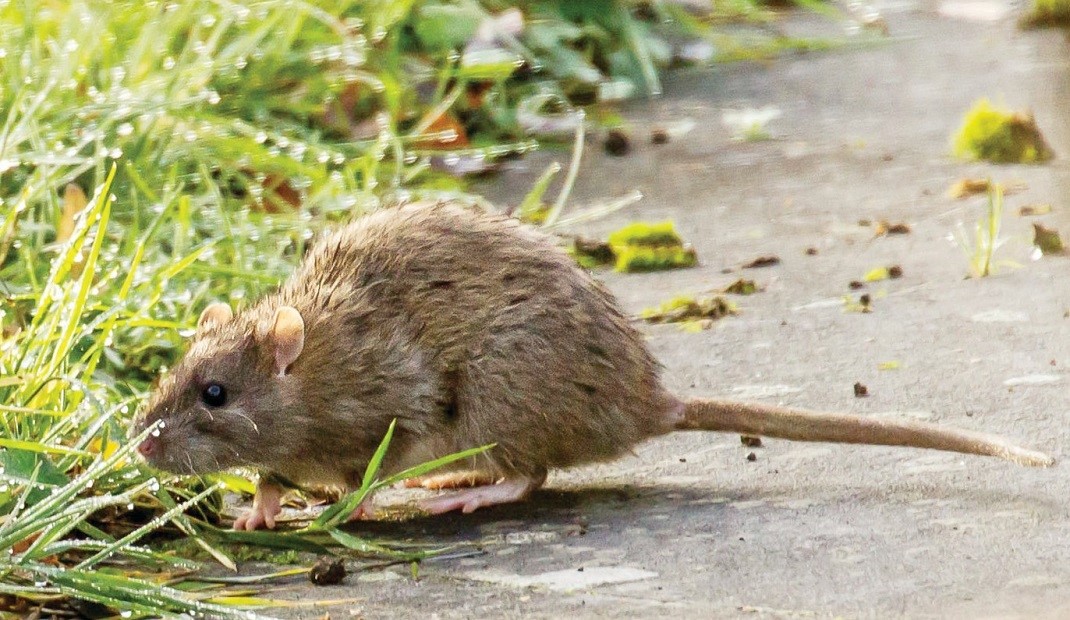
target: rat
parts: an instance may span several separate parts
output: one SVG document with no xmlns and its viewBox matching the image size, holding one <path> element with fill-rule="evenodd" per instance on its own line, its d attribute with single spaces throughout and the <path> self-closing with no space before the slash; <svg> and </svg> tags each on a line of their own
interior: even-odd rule
<svg viewBox="0 0 1070 620">
<path fill-rule="evenodd" d="M 810 411 L 765 404 L 675 396 L 662 384 L 660 366 L 646 347 L 643 337 L 606 289 L 545 234 L 503 215 L 446 202 L 421 202 L 383 208 L 321 236 L 285 284 L 236 314 L 223 302 L 204 308 L 187 352 L 162 379 L 135 419 L 134 432 L 159 425 L 136 449 L 151 466 L 178 474 L 200 474 L 242 466 L 261 471 L 252 508 L 233 523 L 236 529 L 274 528 L 284 482 L 358 487 L 366 466 L 392 421 L 397 426 L 381 470 L 390 473 L 465 449 L 494 444 L 490 449 L 457 466 L 478 475 L 440 477 L 437 486 L 455 489 L 421 501 L 420 509 L 435 514 L 523 500 L 544 483 L 548 470 L 615 459 L 645 440 L 676 431 L 721 431 L 794 440 L 917 447 L 999 457 L 1029 466 L 1051 466 L 1054 459 L 988 434 L 944 428 L 933 424 Z M 353 518 L 371 516 L 371 505 L 365 501 Z"/>
</svg>

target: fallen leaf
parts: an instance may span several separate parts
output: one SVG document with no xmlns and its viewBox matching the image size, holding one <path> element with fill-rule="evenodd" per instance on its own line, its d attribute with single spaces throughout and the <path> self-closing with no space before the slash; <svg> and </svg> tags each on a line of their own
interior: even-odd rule
<svg viewBox="0 0 1070 620">
<path fill-rule="evenodd" d="M 884 280 L 890 277 L 888 267 L 878 267 L 868 271 L 863 277 L 864 282 L 874 282 Z"/>
<path fill-rule="evenodd" d="M 1019 208 L 1019 216 L 1036 216 L 1049 214 L 1052 210 L 1052 206 L 1049 204 L 1034 204 L 1030 205 L 1025 205 Z"/>
<path fill-rule="evenodd" d="M 466 148 L 470 145 L 465 128 L 451 112 L 446 111 L 428 122 L 426 118 L 418 123 L 422 128 L 426 123 L 426 127 L 412 143 L 413 147 L 434 150 L 450 150 Z"/>
<path fill-rule="evenodd" d="M 69 240 L 74 230 L 76 217 L 87 207 L 88 200 L 83 190 L 77 185 L 69 182 L 64 191 L 63 204 L 57 228 L 56 242 L 63 243 Z"/>
<path fill-rule="evenodd" d="M 893 265 L 886 267 L 878 267 L 871 270 L 862 277 L 865 282 L 874 282 L 889 279 L 897 279 L 903 276 L 902 268 L 898 265 Z M 849 286 L 853 289 L 862 287 L 857 286 L 857 281 L 853 281 Z"/>
<path fill-rule="evenodd" d="M 871 313 L 872 309 L 871 303 L 872 299 L 868 293 L 860 295 L 856 301 L 852 296 L 848 295 L 843 297 L 844 309 L 848 312 Z"/>
<path fill-rule="evenodd" d="M 963 178 L 953 184 L 947 191 L 947 197 L 955 199 L 962 199 L 970 196 L 987 192 L 991 185 L 990 179 Z"/>
<path fill-rule="evenodd" d="M 1049 229 L 1038 223 L 1034 223 L 1034 245 L 1041 250 L 1044 255 L 1051 255 L 1062 254 L 1065 250 L 1063 242 L 1058 232 L 1053 229 Z"/>
<path fill-rule="evenodd" d="M 879 237 L 880 236 L 902 234 L 909 234 L 911 230 L 910 226 L 905 223 L 891 223 L 885 220 L 882 220 L 877 223 L 875 231 L 875 236 Z"/>
<path fill-rule="evenodd" d="M 761 290 L 754 281 L 741 278 L 726 287 L 721 291 L 724 293 L 742 295 L 751 295 Z"/>
<path fill-rule="evenodd" d="M 953 184 L 947 191 L 947 197 L 954 199 L 963 199 L 971 196 L 988 192 L 993 185 L 990 179 L 968 178 L 963 178 Z M 1012 181 L 1007 183 L 1002 184 L 1003 194 L 1008 195 L 1022 191 L 1028 187 L 1023 181 Z"/>
<path fill-rule="evenodd" d="M 711 321 L 737 312 L 735 306 L 722 297 L 713 296 L 694 297 L 683 295 L 674 298 L 654 308 L 646 309 L 640 314 L 640 318 L 651 323 L 684 323 L 683 328 L 689 331 L 700 331 L 709 327 Z"/>
<path fill-rule="evenodd" d="M 761 256 L 743 265 L 742 268 L 759 268 L 777 265 L 780 261 L 779 257 L 774 255 L 769 255 L 767 256 Z"/>
</svg>

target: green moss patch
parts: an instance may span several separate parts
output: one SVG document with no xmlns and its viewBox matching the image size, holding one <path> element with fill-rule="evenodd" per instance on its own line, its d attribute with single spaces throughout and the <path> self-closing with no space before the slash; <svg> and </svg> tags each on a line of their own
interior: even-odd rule
<svg viewBox="0 0 1070 620">
<path fill-rule="evenodd" d="M 697 264 L 697 256 L 694 250 L 688 247 L 658 247 L 624 246 L 615 250 L 616 256 L 615 271 L 631 273 L 657 271 L 690 267 Z"/>
<path fill-rule="evenodd" d="M 980 99 L 966 115 L 963 124 L 954 138 L 953 142 L 955 155 L 964 159 L 989 161 L 995 163 L 1040 163 L 1053 158 L 1053 152 L 1044 140 L 1032 116 L 1026 113 L 1011 111 L 995 107 L 986 99 Z"/>
<path fill-rule="evenodd" d="M 676 230 L 672 221 L 655 222 L 635 222 L 616 231 L 609 236 L 608 243 L 615 257 L 615 270 L 619 272 L 645 272 L 690 267 L 697 264 L 697 256 L 693 248 L 683 242 Z"/>
<path fill-rule="evenodd" d="M 635 222 L 627 225 L 610 234 L 607 242 L 612 246 L 640 246 L 649 247 L 678 246 L 683 245 L 683 240 L 676 231 L 672 220 L 652 223 L 646 222 Z"/>
</svg>

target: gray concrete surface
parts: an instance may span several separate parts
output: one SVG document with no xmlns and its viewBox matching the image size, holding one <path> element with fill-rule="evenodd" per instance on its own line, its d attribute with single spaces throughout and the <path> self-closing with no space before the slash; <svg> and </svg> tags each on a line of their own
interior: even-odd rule
<svg viewBox="0 0 1070 620">
<path fill-rule="evenodd" d="M 700 268 L 649 275 L 604 275 L 627 309 L 638 310 L 676 293 L 709 290 L 746 275 L 767 289 L 737 300 L 742 312 L 699 334 L 664 326 L 646 329 L 670 385 L 683 393 L 750 398 L 821 409 L 919 417 L 954 426 L 998 432 L 1063 457 L 1070 411 L 1070 288 L 1067 258 L 1029 259 L 1032 221 L 1070 231 L 1070 48 L 1064 33 L 1017 31 L 1013 13 L 991 22 L 945 16 L 961 7 L 897 0 L 880 4 L 894 40 L 884 45 L 670 74 L 663 98 L 626 107 L 637 137 L 656 124 L 692 118 L 696 129 L 662 147 L 638 139 L 631 155 L 613 159 L 590 147 L 574 198 L 581 204 L 639 189 L 647 196 L 637 207 L 585 226 L 583 232 L 599 235 L 636 218 L 672 218 L 700 253 Z M 328 609 L 285 613 L 315 617 L 540 618 L 649 617 L 1070 618 L 1070 478 L 1065 464 L 1034 471 L 991 459 L 908 450 L 767 441 L 750 463 L 736 436 L 692 433 L 655 440 L 615 464 L 552 474 L 548 487 L 525 505 L 398 524 L 367 524 L 355 529 L 373 536 L 441 543 L 482 542 L 483 556 L 423 564 L 417 582 L 401 567 L 351 576 L 343 586 L 318 590 L 296 581 L 278 596 L 357 599 Z M 949 137 L 965 111 L 980 95 L 1032 110 L 1060 158 L 1041 167 L 964 164 L 950 159 Z M 960 220 L 970 225 L 980 217 L 984 199 L 954 201 L 943 195 L 953 180 L 980 175 L 1026 182 L 1028 190 L 1008 197 L 1002 257 L 1021 264 L 986 279 L 965 279 L 967 260 L 947 236 Z M 769 125 L 775 141 L 733 144 L 721 122 L 722 108 L 777 105 L 784 115 Z M 557 151 L 528 157 L 483 189 L 499 203 L 514 203 Z M 847 284 L 875 266 L 901 264 L 903 279 L 870 285 L 875 310 L 869 315 L 843 311 Z M 877 238 L 858 219 L 906 221 L 912 234 Z M 764 253 L 781 256 L 780 266 L 743 272 L 737 266 Z M 1051 202 L 1054 213 L 1037 219 L 1017 216 L 1019 205 Z M 869 398 L 854 398 L 855 381 L 868 385 Z M 877 369 L 890 360 L 900 363 L 898 371 Z"/>
</svg>

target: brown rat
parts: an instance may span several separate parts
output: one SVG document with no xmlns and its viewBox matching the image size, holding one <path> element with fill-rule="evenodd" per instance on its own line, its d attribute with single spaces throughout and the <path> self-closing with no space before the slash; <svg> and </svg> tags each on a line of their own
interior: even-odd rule
<svg viewBox="0 0 1070 620">
<path fill-rule="evenodd" d="M 468 448 L 495 443 L 495 447 L 463 465 L 496 482 L 434 497 L 421 505 L 432 514 L 520 500 L 542 484 L 549 469 L 614 459 L 644 440 L 678 430 L 717 430 L 798 440 L 909 446 L 996 456 L 1027 465 L 1052 465 L 1049 456 L 1018 447 L 992 435 L 940 428 L 935 425 L 810 412 L 769 405 L 674 397 L 661 385 L 660 368 L 611 295 L 547 237 L 508 218 L 447 204 L 411 204 L 379 211 L 332 232 L 314 246 L 294 275 L 277 291 L 236 315 L 224 304 L 212 304 L 203 313 L 189 351 L 160 384 L 134 427 L 142 430 L 159 419 L 164 426 L 138 448 L 152 465 L 177 473 L 203 473 L 238 466 L 256 467 L 263 473 L 252 510 L 235 523 L 235 528 L 273 527 L 281 492 L 272 475 L 307 484 L 358 485 L 369 459 L 394 418 L 398 427 L 383 467 L 388 472 Z"/>
</svg>

